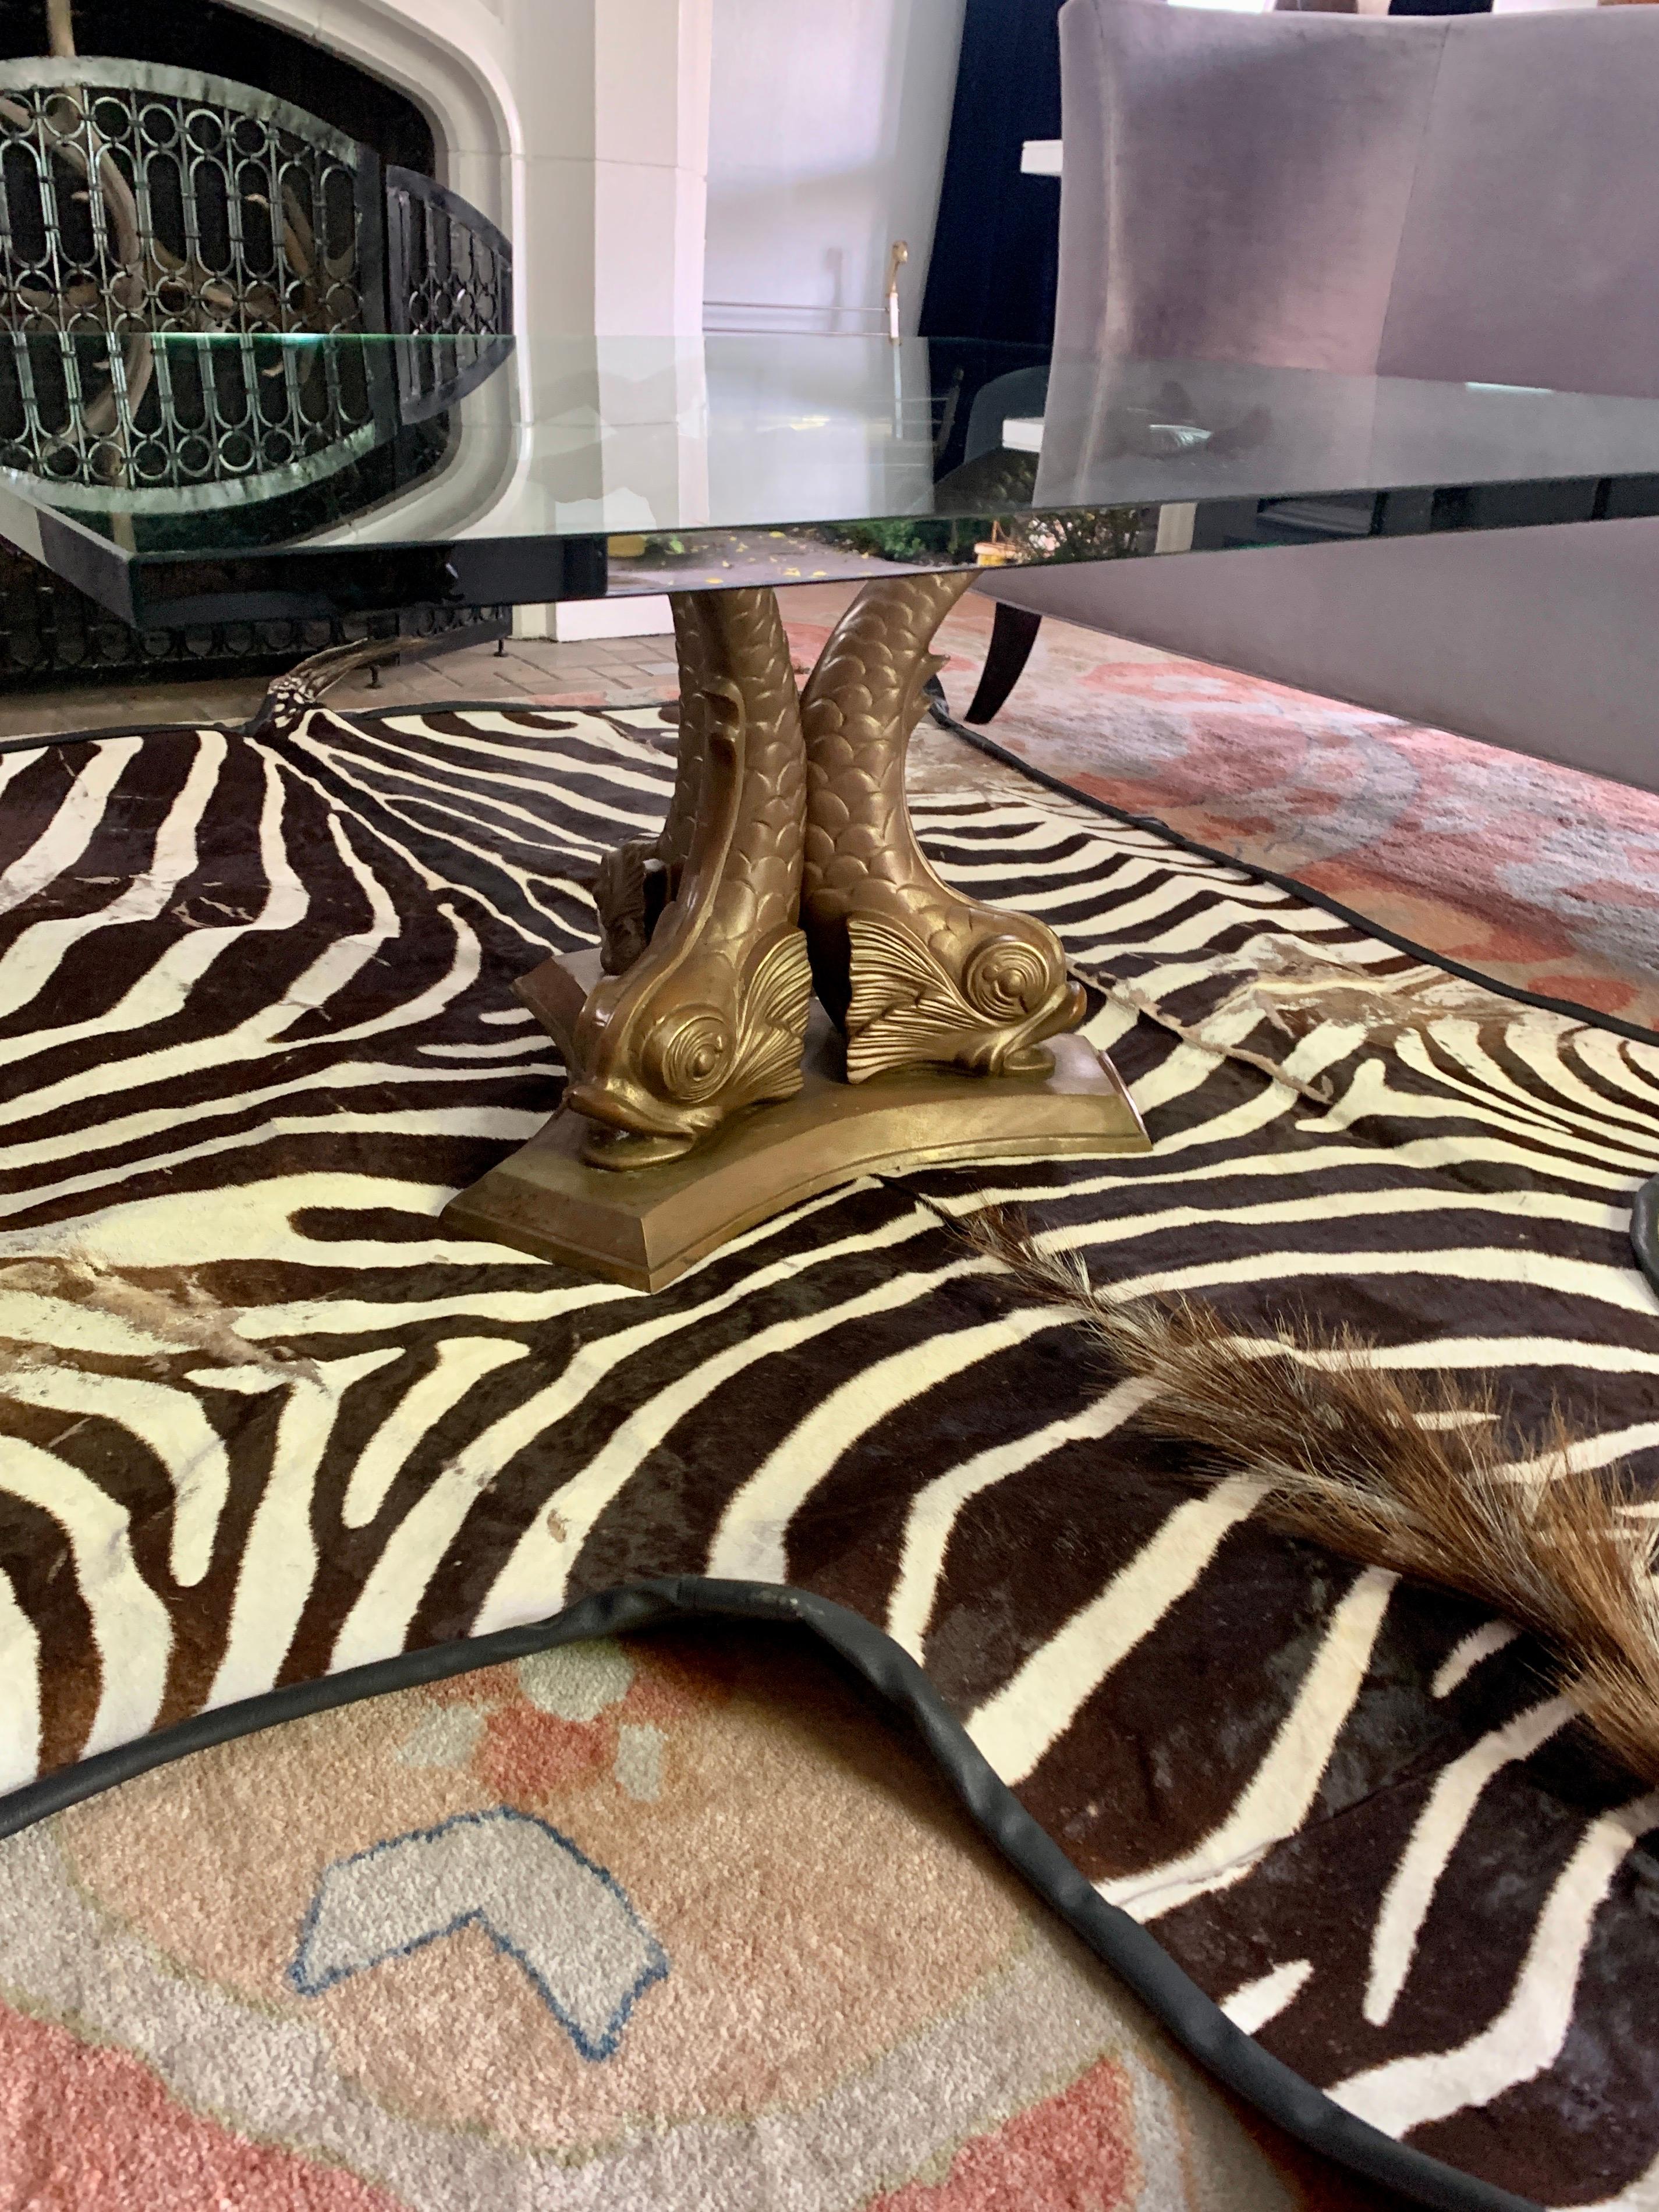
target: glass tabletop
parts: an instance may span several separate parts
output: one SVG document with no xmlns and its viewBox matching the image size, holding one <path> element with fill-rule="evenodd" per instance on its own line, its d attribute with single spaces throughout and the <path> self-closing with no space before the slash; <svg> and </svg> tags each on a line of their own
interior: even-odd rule
<svg viewBox="0 0 1659 2212">
<path fill-rule="evenodd" d="M 975 341 L 726 334 L 685 339 L 310 336 L 72 329 L 9 332 L 0 348 L 0 534 L 135 624 L 322 615 L 428 604 L 497 605 L 858 577 L 904 569 L 1032 564 L 1659 514 L 1659 401 L 1478 383 L 1441 384 L 1224 363 L 1077 358 Z"/>
</svg>

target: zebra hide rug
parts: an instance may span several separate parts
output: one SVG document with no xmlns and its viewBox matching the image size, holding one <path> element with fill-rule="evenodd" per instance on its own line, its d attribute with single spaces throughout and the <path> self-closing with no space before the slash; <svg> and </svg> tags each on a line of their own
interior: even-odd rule
<svg viewBox="0 0 1659 2212">
<path fill-rule="evenodd" d="M 1659 1048 L 1451 979 L 1291 892 L 1033 788 L 1029 804 L 936 793 L 917 805 L 923 839 L 946 875 L 1049 921 L 1092 988 L 1090 1034 L 1130 1079 L 1156 1143 L 1150 1156 L 866 1180 L 748 1234 L 652 1297 L 437 1231 L 442 1203 L 534 1131 L 558 1099 L 560 1064 L 509 990 L 514 976 L 595 934 L 585 878 L 605 848 L 659 820 L 672 775 L 664 715 L 483 708 L 348 719 L 316 708 L 265 737 L 189 729 L 0 754 L 0 1806 L 12 1828 L 148 1765 L 293 1713 L 681 1609 L 793 1617 L 832 1641 L 907 1713 L 994 1840 L 1205 2062 L 1299 2136 L 1428 2204 L 1659 2207 L 1659 1802 L 1597 1754 L 1526 1640 L 1475 1607 L 1260 1529 L 1237 1480 L 1195 1487 L 1176 1446 L 1136 1431 L 1134 1388 L 1103 1385 L 1066 1310 L 1037 1302 L 951 1221 L 994 1201 L 1117 1289 L 1200 1293 L 1243 1332 L 1351 1326 L 1399 1366 L 1497 1374 L 1522 1463 L 1560 1407 L 1589 1465 L 1626 1462 L 1642 1495 L 1659 1491 L 1659 1310 L 1626 1243 L 1631 1192 L 1659 1163 Z"/>
</svg>

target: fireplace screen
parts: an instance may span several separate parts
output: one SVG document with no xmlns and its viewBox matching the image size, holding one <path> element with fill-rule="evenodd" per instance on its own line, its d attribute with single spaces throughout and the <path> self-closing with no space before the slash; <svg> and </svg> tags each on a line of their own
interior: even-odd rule
<svg viewBox="0 0 1659 2212">
<path fill-rule="evenodd" d="M 228 81 L 155 64 L 86 58 L 0 64 L 0 320 L 10 339 L 0 350 L 0 463 L 59 482 L 130 492 L 137 503 L 239 483 L 255 496 L 289 487 L 340 465 L 383 429 L 389 405 L 371 349 L 320 346 L 303 356 L 260 343 L 262 334 L 302 331 L 327 337 L 384 328 L 380 178 L 375 154 L 283 102 Z M 153 346 L 155 332 L 196 336 L 198 345 Z"/>
<path fill-rule="evenodd" d="M 502 360 L 511 322 L 511 246 L 497 229 L 461 198 L 415 171 L 382 168 L 377 152 L 275 96 L 216 76 L 145 62 L 84 56 L 0 62 L 0 466 L 52 480 L 59 499 L 161 516 L 203 504 L 274 499 L 329 480 L 369 499 L 436 468 L 445 452 L 447 410 Z M 132 633 L 18 554 L 0 581 L 0 689 L 22 679 L 122 665 L 280 656 L 289 640 Z M 465 621 L 499 633 L 498 611 L 474 610 Z M 303 349 L 272 342 L 298 332 L 317 340 Z M 366 454 L 373 459 L 358 480 L 341 473 Z"/>
<path fill-rule="evenodd" d="M 388 297 L 392 330 L 424 343 L 398 347 L 400 415 L 406 422 L 437 414 L 489 374 L 504 357 L 503 335 L 511 332 L 512 272 L 510 245 L 499 230 L 459 197 L 418 173 L 395 167 L 386 171 Z"/>
</svg>

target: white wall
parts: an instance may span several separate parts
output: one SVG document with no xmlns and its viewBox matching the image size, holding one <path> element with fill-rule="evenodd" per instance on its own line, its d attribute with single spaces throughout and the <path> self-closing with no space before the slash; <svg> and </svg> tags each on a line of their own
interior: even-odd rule
<svg viewBox="0 0 1659 2212">
<path fill-rule="evenodd" d="M 964 0 L 714 0 L 713 70 L 709 136 L 704 320 L 708 328 L 872 329 L 881 312 L 890 242 L 905 239 L 911 258 L 901 277 L 902 328 L 915 331 L 937 210 L 960 48 Z M 799 313 L 755 313 L 753 303 Z"/>
<path fill-rule="evenodd" d="M 501 435 L 471 439 L 466 484 L 451 471 L 410 490 L 383 518 L 389 532 L 410 507 L 468 509 L 468 528 L 505 527 L 524 506 L 581 507 L 638 487 L 683 518 L 687 507 L 688 458 L 676 426 L 698 406 L 712 0 L 234 0 L 234 4 L 322 42 L 408 92 L 433 122 L 439 175 L 502 227 L 514 244 L 517 411 L 522 422 L 564 420 L 532 439 L 516 427 L 496 385 L 477 396 L 477 410 Z M 593 347 L 573 367 L 570 337 L 675 339 L 690 347 Z M 665 609 L 635 601 L 629 620 L 645 627 L 665 626 Z M 543 610 L 520 609 L 518 627 L 537 635 L 546 626 Z M 603 457 L 591 433 L 596 419 L 616 426 Z"/>
<path fill-rule="evenodd" d="M 439 175 L 501 226 L 514 240 L 520 360 L 529 362 L 538 334 L 682 335 L 700 330 L 712 0 L 233 0 L 233 4 L 321 42 L 406 91 L 433 122 Z"/>
<path fill-rule="evenodd" d="M 520 293 L 521 331 L 659 337 L 700 329 L 712 0 L 500 0 L 510 50 L 507 78 L 522 138 L 525 236 Z M 416 12 L 427 0 L 399 0 Z"/>
</svg>

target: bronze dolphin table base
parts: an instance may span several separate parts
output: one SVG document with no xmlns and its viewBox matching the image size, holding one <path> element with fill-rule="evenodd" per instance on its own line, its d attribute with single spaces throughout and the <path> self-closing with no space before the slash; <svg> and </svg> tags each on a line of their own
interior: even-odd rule
<svg viewBox="0 0 1659 2212">
<path fill-rule="evenodd" d="M 888 576 L 867 585 L 830 636 L 806 685 L 798 688 L 775 594 L 761 588 L 676 593 L 672 603 L 681 673 L 681 733 L 676 790 L 664 830 L 608 855 L 595 882 L 602 936 L 599 957 L 549 959 L 520 981 L 519 994 L 559 1043 L 570 1078 L 561 1110 L 532 1142 L 449 1203 L 447 1226 L 653 1290 L 743 1230 L 846 1180 L 929 1164 L 1147 1150 L 1145 1127 L 1115 1071 L 1074 1032 L 1086 1009 L 1055 934 L 1034 919 L 981 904 L 945 885 L 916 845 L 905 799 L 905 750 L 925 708 L 933 632 L 973 576 L 957 572 Z"/>
</svg>

